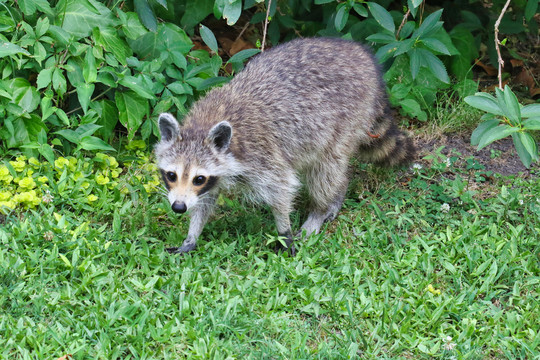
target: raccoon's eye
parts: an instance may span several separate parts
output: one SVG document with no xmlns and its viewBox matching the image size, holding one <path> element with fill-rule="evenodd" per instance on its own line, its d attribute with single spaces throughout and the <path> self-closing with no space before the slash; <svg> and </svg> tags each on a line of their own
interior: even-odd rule
<svg viewBox="0 0 540 360">
<path fill-rule="evenodd" d="M 199 186 L 204 184 L 206 181 L 206 177 L 204 176 L 198 176 L 193 179 L 193 183 L 195 186 Z"/>
<path fill-rule="evenodd" d="M 171 182 L 175 182 L 177 180 L 177 176 L 175 172 L 170 172 L 170 171 L 166 173 L 167 180 Z"/>
</svg>

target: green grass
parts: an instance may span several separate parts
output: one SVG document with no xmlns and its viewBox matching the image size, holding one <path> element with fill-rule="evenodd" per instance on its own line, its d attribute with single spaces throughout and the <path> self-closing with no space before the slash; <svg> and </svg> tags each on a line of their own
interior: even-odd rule
<svg viewBox="0 0 540 360">
<path fill-rule="evenodd" d="M 148 196 L 141 185 L 129 185 L 129 193 L 104 188 L 92 206 L 76 201 L 80 190 L 54 190 L 54 202 L 26 211 L 5 215 L 0 230 L 0 359 L 55 359 L 71 353 L 74 359 L 353 359 L 532 359 L 540 356 L 540 256 L 540 182 L 537 175 L 531 179 L 487 177 L 475 162 L 453 158 L 448 168 L 444 159 L 435 156 L 424 169 L 399 173 L 358 166 L 344 208 L 337 220 L 328 225 L 323 233 L 297 243 L 298 256 L 277 255 L 271 250 L 275 229 L 268 209 L 227 199 L 205 229 L 196 251 L 183 256 L 166 254 L 165 247 L 180 245 L 187 231 L 187 219 L 172 213 L 165 199 L 155 193 Z M 294 225 L 298 227 L 301 215 L 293 214 Z"/>
</svg>

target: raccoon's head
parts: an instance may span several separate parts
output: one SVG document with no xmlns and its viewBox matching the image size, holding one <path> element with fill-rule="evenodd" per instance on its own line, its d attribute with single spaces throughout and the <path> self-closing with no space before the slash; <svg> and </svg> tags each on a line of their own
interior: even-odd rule
<svg viewBox="0 0 540 360">
<path fill-rule="evenodd" d="M 208 130 L 192 128 L 180 128 L 176 119 L 170 114 L 165 113 L 160 115 L 158 120 L 161 137 L 161 142 L 156 145 L 155 152 L 164 183 L 168 191 L 168 198 L 174 212 L 183 213 L 204 201 L 204 196 L 217 190 L 223 177 L 234 175 L 237 164 L 229 148 L 232 136 L 232 126 L 226 121 L 219 122 Z"/>
</svg>

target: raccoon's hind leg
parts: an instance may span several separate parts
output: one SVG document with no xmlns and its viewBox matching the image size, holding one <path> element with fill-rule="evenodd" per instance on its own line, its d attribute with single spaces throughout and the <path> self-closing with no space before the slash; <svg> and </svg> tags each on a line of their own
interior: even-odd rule
<svg viewBox="0 0 540 360">
<path fill-rule="evenodd" d="M 207 193 L 206 196 L 200 199 L 200 203 L 190 211 L 190 222 L 188 234 L 181 247 L 174 247 L 165 249 L 171 254 L 179 253 L 185 253 L 195 249 L 199 237 L 204 227 L 215 207 L 217 196 L 213 194 Z"/>
<path fill-rule="evenodd" d="M 358 157 L 360 161 L 368 163 L 374 163 L 380 166 L 386 166 L 390 167 L 404 165 L 408 165 L 414 158 L 416 151 L 411 138 L 397 127 L 394 120 L 388 110 L 376 122 L 371 130 L 368 134 L 370 138 L 368 142 L 359 145 Z"/>
<path fill-rule="evenodd" d="M 335 159 L 324 163 L 320 163 L 310 169 L 306 174 L 306 184 L 311 200 L 311 209 L 306 220 L 301 228 L 305 235 L 309 235 L 313 233 L 318 233 L 324 222 L 331 221 L 336 218 L 342 206 L 346 194 L 348 183 L 348 178 L 347 174 L 348 166 L 348 158 L 344 157 L 339 159 Z"/>
</svg>

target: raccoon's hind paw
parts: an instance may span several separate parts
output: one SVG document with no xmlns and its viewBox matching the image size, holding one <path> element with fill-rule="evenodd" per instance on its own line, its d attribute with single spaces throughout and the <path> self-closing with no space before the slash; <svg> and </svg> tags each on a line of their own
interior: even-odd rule
<svg viewBox="0 0 540 360">
<path fill-rule="evenodd" d="M 294 244 L 291 243 L 288 247 L 278 242 L 275 247 L 275 253 L 279 255 L 280 254 L 284 252 L 288 252 L 290 256 L 295 257 L 296 255 L 296 250 Z"/>
<path fill-rule="evenodd" d="M 189 244 L 187 245 L 183 245 L 180 247 L 174 247 L 166 248 L 166 251 L 171 254 L 181 254 L 186 253 L 196 248 L 196 244 Z"/>
</svg>

